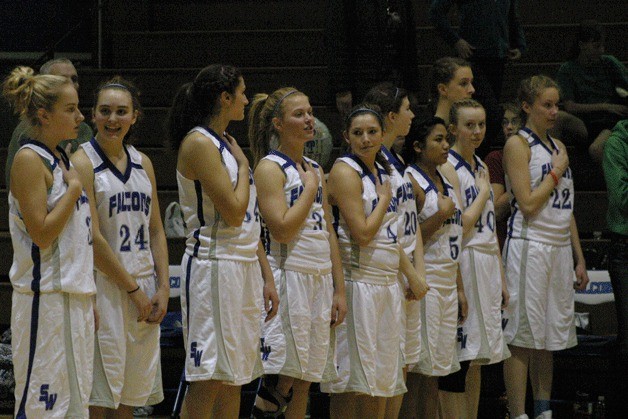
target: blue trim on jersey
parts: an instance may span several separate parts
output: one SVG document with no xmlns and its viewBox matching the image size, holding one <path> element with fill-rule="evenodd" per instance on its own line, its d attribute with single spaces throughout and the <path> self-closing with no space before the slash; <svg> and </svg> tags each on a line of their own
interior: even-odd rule
<svg viewBox="0 0 628 419">
<path fill-rule="evenodd" d="M 472 167 L 471 166 L 462 156 L 452 149 L 449 150 L 450 155 L 454 157 L 458 162 L 455 166 L 455 170 L 457 170 L 461 168 L 461 167 L 465 167 L 471 175 L 475 178 L 475 174 Z M 476 162 L 476 167 L 479 166 L 478 161 L 475 155 L 474 154 L 475 164 Z"/>
<path fill-rule="evenodd" d="M 26 380 L 24 390 L 19 408 L 16 417 L 26 419 L 25 408 L 32 372 L 35 354 L 37 346 L 37 339 L 39 315 L 41 268 L 40 249 L 36 244 L 31 244 L 31 257 L 33 261 L 33 280 L 31 284 L 31 288 L 34 293 L 33 298 L 31 312 L 30 337 L 29 342 L 29 354 Z"/>
<path fill-rule="evenodd" d="M 292 167 L 296 170 L 298 170 L 295 162 L 288 156 L 281 152 L 277 150 L 271 150 L 269 154 L 271 155 L 275 155 L 285 160 L 286 161 L 281 167 L 284 172 L 288 167 Z"/>
<path fill-rule="evenodd" d="M 188 333 L 188 337 L 189 337 L 190 321 L 189 316 L 190 318 L 190 289 L 191 273 L 192 257 L 188 256 L 188 262 L 186 268 L 186 283 L 185 290 L 187 309 L 186 316 Z M 186 359 L 187 357 L 187 353 L 190 353 L 189 348 L 186 348 Z M 185 367 L 184 372 L 185 374 Z M 189 338 L 188 340 L 189 343 Z"/>
<path fill-rule="evenodd" d="M 102 149 L 94 137 L 90 140 L 90 144 L 94 149 L 103 162 L 107 169 L 109 169 L 113 175 L 117 177 L 122 183 L 126 184 L 130 177 L 133 165 L 129 152 L 126 146 L 123 147 L 127 157 L 127 165 L 124 173 L 120 172 L 120 170 L 111 162 Z"/>
<path fill-rule="evenodd" d="M 514 223 L 515 217 L 518 211 L 518 207 L 514 206 L 514 201 L 513 199 L 513 204 L 510 206 L 514 209 L 512 213 L 509 220 L 509 224 L 507 228 L 507 236 L 508 238 L 512 238 L 512 234 Z"/>
<path fill-rule="evenodd" d="M 405 169 L 405 165 L 398 159 L 396 155 L 395 155 L 383 145 L 382 144 L 381 149 L 381 150 L 384 155 L 387 159 L 388 161 L 399 174 L 403 177 L 403 176 Z"/>
<path fill-rule="evenodd" d="M 437 192 L 438 192 L 438 190 L 436 186 L 429 176 L 415 163 L 413 163 L 409 166 L 411 167 L 419 173 L 428 183 L 428 188 L 424 190 L 425 195 L 426 194 L 433 190 Z M 447 193 L 447 187 L 446 187 L 444 182 L 443 182 L 445 193 Z M 441 176 L 441 180 L 442 182 L 442 178 Z"/>
<path fill-rule="evenodd" d="M 194 256 L 198 256 L 198 251 L 201 245 L 199 237 L 201 228 L 205 226 L 205 222 L 203 210 L 202 186 L 199 180 L 194 180 L 194 184 L 197 198 L 197 215 L 199 222 L 199 228 L 195 230 L 193 235 L 196 240 L 193 252 Z"/>
<path fill-rule="evenodd" d="M 349 158 L 357 163 L 360 167 L 362 171 L 361 178 L 367 177 L 371 180 L 374 185 L 376 185 L 376 181 L 375 177 L 371 171 L 361 159 L 357 156 L 353 154 L 348 154 L 343 157 Z M 385 169 L 381 168 L 379 164 L 375 161 L 375 166 L 377 170 L 377 173 L 380 183 L 383 183 L 382 174 L 387 174 Z"/>
<path fill-rule="evenodd" d="M 338 234 L 339 223 L 340 217 L 340 212 L 339 207 L 334 205 L 333 207 L 332 205 L 332 225 L 334 230 L 336 234 L 336 237 Z"/>
<path fill-rule="evenodd" d="M 206 130 L 209 133 L 218 141 L 220 145 L 219 148 L 219 153 L 220 151 L 221 155 L 223 150 L 227 150 L 231 154 L 229 146 L 219 134 L 218 134 L 212 129 L 208 126 L 202 126 L 202 128 Z"/>
<path fill-rule="evenodd" d="M 69 170 L 70 166 L 70 161 L 68 156 L 64 149 L 58 145 L 57 146 L 55 149 L 58 151 L 62 161 L 63 161 L 67 169 Z M 56 165 L 53 165 L 53 171 L 55 166 Z"/>
<path fill-rule="evenodd" d="M 94 169 L 94 174 L 99 173 L 102 171 L 106 170 L 107 168 L 106 164 L 104 162 L 102 163 Z"/>
<path fill-rule="evenodd" d="M 51 169 L 53 172 L 59 162 L 59 160 L 55 154 L 44 144 L 36 140 L 29 138 L 24 141 L 23 142 L 22 146 L 29 144 L 34 145 L 40 148 L 45 152 L 49 154 L 49 156 L 53 161 L 53 163 L 51 167 Z"/>
<path fill-rule="evenodd" d="M 530 147 L 539 144 L 551 155 L 552 154 L 552 150 L 549 149 L 545 143 L 543 143 L 539 136 L 527 127 L 525 127 L 519 130 L 522 131 L 529 135 L 533 140 L 531 143 L 528 141 Z M 547 138 L 551 145 L 554 151 L 559 151 L 553 140 L 549 134 L 547 134 Z"/>
</svg>

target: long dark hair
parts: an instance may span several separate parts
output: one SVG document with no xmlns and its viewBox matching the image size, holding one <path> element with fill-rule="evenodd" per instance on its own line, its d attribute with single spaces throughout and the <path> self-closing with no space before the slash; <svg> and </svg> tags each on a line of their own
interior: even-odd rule
<svg viewBox="0 0 628 419">
<path fill-rule="evenodd" d="M 404 89 L 396 86 L 390 82 L 383 82 L 371 88 L 364 97 L 364 103 L 374 104 L 379 107 L 384 118 L 390 112 L 399 113 L 404 98 L 408 97 L 408 92 Z"/>
<path fill-rule="evenodd" d="M 234 67 L 220 64 L 213 64 L 202 69 L 195 78 L 193 82 L 182 85 L 175 96 L 167 119 L 167 131 L 171 147 L 177 152 L 182 141 L 189 131 L 196 126 L 201 125 L 208 116 L 214 116 L 220 112 L 219 99 L 222 92 L 234 93 L 242 78 L 241 72 Z"/>
<path fill-rule="evenodd" d="M 414 119 L 411 124 L 410 130 L 408 134 L 405 138 L 404 144 L 401 153 L 403 159 L 408 165 L 417 162 L 417 154 L 415 150 L 415 144 L 418 143 L 419 147 L 423 149 L 425 148 L 427 138 L 436 125 L 443 125 L 447 130 L 447 125 L 444 120 L 439 117 L 432 116 L 423 120 Z"/>
<path fill-rule="evenodd" d="M 350 129 L 352 122 L 356 117 L 367 114 L 371 114 L 375 117 L 379 124 L 383 135 L 384 125 L 384 119 L 378 106 L 373 104 L 362 103 L 353 107 L 346 118 L 345 117 L 344 131 L 348 139 Z M 392 169 L 387 159 L 380 150 L 377 154 L 375 161 L 384 167 L 384 168 L 389 175 L 392 174 Z M 350 153 L 350 146 L 348 146 L 348 150 Z"/>
</svg>

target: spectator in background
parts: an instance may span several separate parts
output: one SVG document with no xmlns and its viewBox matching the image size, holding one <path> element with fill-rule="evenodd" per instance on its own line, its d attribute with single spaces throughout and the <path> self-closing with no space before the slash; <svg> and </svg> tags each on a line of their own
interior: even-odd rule
<svg viewBox="0 0 628 419">
<path fill-rule="evenodd" d="M 585 20 L 580 25 L 570 52 L 569 60 L 561 65 L 557 74 L 557 81 L 560 87 L 562 100 L 565 111 L 575 114 L 584 121 L 588 132 L 588 137 L 593 140 L 589 146 L 589 153 L 594 160 L 601 161 L 603 156 L 604 144 L 616 123 L 622 119 L 628 117 L 628 109 L 626 97 L 628 93 L 628 74 L 624 65 L 612 55 L 604 55 L 604 47 L 605 35 L 602 25 L 594 20 Z"/>
<path fill-rule="evenodd" d="M 503 157 L 503 149 L 499 149 L 490 152 L 485 158 L 485 162 L 489 169 L 490 181 L 493 190 L 496 222 L 496 232 L 500 249 L 502 249 L 506 238 L 507 228 L 507 220 L 510 214 L 510 194 L 506 193 L 505 175 L 502 163 Z M 517 133 L 521 125 L 521 119 L 519 115 L 519 107 L 514 103 L 510 102 L 503 105 L 503 116 L 501 125 L 503 132 L 504 140 Z"/>
<path fill-rule="evenodd" d="M 326 43 L 329 56 L 329 65 L 330 87 L 341 115 L 346 115 L 354 103 L 361 101 L 366 92 L 374 85 L 384 81 L 388 81 L 411 92 L 416 92 L 418 88 L 416 37 L 412 0 L 331 0 L 327 6 L 328 13 L 326 35 Z"/>
<path fill-rule="evenodd" d="M 74 87 L 78 92 L 79 86 L 77 72 L 72 62 L 65 58 L 60 58 L 49 60 L 40 67 L 40 75 L 53 75 L 64 76 L 68 78 L 72 81 Z M 8 188 L 10 184 L 10 172 L 14 156 L 20 147 L 23 140 L 32 136 L 31 128 L 25 120 L 21 120 L 14 130 L 8 147 L 5 171 L 6 184 Z M 92 130 L 87 123 L 81 122 L 77 139 L 62 141 L 59 145 L 69 154 L 75 152 L 80 144 L 88 141 L 92 138 L 93 134 Z"/>
<path fill-rule="evenodd" d="M 609 249 L 609 272 L 614 293 L 618 327 L 618 354 L 616 367 L 621 368 L 618 377 L 625 377 L 628 372 L 628 119 L 624 119 L 615 126 L 604 147 L 603 166 L 608 192 L 609 203 L 607 215 L 607 221 L 611 239 L 611 245 Z M 628 390 L 625 378 L 616 381 L 620 386 L 614 390 L 616 397 L 611 397 L 609 401 L 609 417 L 619 417 L 619 397 L 627 394 Z M 612 415 L 615 408 L 617 416 Z"/>
<path fill-rule="evenodd" d="M 526 48 L 525 36 L 519 22 L 517 10 L 517 0 L 480 0 L 474 1 L 432 0 L 429 12 L 430 19 L 446 42 L 454 48 L 460 57 L 471 62 L 473 73 L 475 77 L 474 84 L 477 90 L 474 96 L 487 110 L 487 137 L 478 153 L 482 157 L 499 134 L 499 122 L 501 118 L 499 103 L 505 66 L 508 61 L 519 59 Z M 449 11 L 456 2 L 459 19 L 459 31 L 454 30 L 447 17 Z"/>
</svg>

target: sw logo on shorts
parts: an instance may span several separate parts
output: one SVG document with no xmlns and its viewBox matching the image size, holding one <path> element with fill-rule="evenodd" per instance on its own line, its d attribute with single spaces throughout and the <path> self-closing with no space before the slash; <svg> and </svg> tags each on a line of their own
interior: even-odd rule
<svg viewBox="0 0 628 419">
<path fill-rule="evenodd" d="M 57 393 L 49 393 L 49 384 L 43 384 L 40 388 L 40 394 L 39 401 L 45 403 L 45 410 L 47 411 L 53 409 L 57 399 Z"/>
<path fill-rule="evenodd" d="M 463 333 L 463 329 L 462 327 L 458 327 L 457 332 L 457 342 L 459 342 L 461 346 L 461 349 L 465 349 L 468 336 L 467 334 Z"/>
<path fill-rule="evenodd" d="M 262 360 L 264 361 L 268 360 L 268 358 L 272 350 L 270 345 L 265 345 L 265 338 L 261 338 L 260 341 L 260 351 L 262 354 Z"/>
<path fill-rule="evenodd" d="M 199 367 L 203 352 L 202 350 L 198 350 L 197 347 L 197 342 L 192 342 L 191 345 L 191 351 L 190 356 L 194 361 L 194 365 L 195 367 Z"/>
</svg>

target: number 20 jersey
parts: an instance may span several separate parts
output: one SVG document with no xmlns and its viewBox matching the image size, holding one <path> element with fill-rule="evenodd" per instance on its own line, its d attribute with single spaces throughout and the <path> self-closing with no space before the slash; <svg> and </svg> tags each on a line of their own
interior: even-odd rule
<svg viewBox="0 0 628 419">
<path fill-rule="evenodd" d="M 133 146 L 124 145 L 128 161 L 126 171 L 122 174 L 106 156 L 96 141 L 94 139 L 82 145 L 94 169 L 94 190 L 100 228 L 102 234 L 114 253 L 125 268 L 133 277 L 140 277 L 154 274 L 154 265 L 150 245 L 149 224 L 152 206 L 152 186 L 149 178 L 142 166 L 142 156 Z"/>
<path fill-rule="evenodd" d="M 553 245 L 570 245 L 570 232 L 569 228 L 573 210 L 574 187 L 571 168 L 568 168 L 553 191 L 543 208 L 534 216 L 526 219 L 521 212 L 517 201 L 513 198 L 511 202 L 511 215 L 508 222 L 508 237 L 526 239 Z M 530 157 L 529 166 L 531 191 L 535 190 L 546 177 L 550 176 L 552 152 L 533 132 L 527 129 L 521 129 L 518 134 L 526 140 L 530 148 Z M 509 178 L 507 176 L 506 181 L 509 192 L 514 196 Z M 552 139 L 548 136 L 551 145 L 554 150 L 557 148 Z"/>
</svg>

